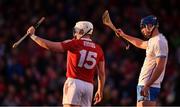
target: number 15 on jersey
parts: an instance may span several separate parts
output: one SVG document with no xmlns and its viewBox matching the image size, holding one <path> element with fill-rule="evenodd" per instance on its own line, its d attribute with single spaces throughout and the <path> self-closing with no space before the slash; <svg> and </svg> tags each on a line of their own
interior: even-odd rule
<svg viewBox="0 0 180 107">
<path fill-rule="evenodd" d="M 81 50 L 80 52 L 79 50 L 80 56 L 80 58 L 78 63 L 78 67 L 83 67 L 87 69 L 91 69 L 94 68 L 94 67 L 96 64 L 97 53 L 95 52 L 85 50 Z M 91 62 L 92 63 L 87 63 L 87 62 Z"/>
</svg>

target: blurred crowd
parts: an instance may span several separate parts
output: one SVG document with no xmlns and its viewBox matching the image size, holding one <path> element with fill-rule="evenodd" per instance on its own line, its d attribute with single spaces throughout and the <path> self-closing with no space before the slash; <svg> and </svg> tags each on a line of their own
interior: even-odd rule
<svg viewBox="0 0 180 107">
<path fill-rule="evenodd" d="M 125 43 L 121 40 L 115 37 L 114 33 L 108 28 L 103 25 L 101 17 L 104 11 L 108 9 L 113 22 L 117 27 L 121 27 L 126 33 L 142 39 L 144 39 L 140 32 L 139 25 L 141 18 L 147 15 L 153 14 L 158 17 L 160 24 L 160 31 L 167 37 L 169 44 L 169 56 L 164 80 L 162 85 L 161 92 L 158 99 L 158 105 L 180 105 L 180 61 L 180 33 L 178 29 L 180 26 L 180 16 L 178 6 L 180 0 L 101 0 L 0 0 L 0 105 L 10 105 L 8 106 L 17 105 L 61 105 L 62 102 L 63 84 L 66 78 L 65 76 L 66 72 L 66 53 L 63 54 L 59 53 L 54 53 L 41 48 L 34 43 L 28 36 L 16 49 L 12 49 L 12 44 L 21 38 L 26 32 L 27 28 L 37 22 L 43 15 L 47 18 L 37 30 L 36 34 L 43 38 L 55 41 L 61 41 L 72 38 L 72 29 L 76 21 L 83 20 L 91 21 L 94 25 L 94 33 L 93 40 L 101 45 L 105 54 L 106 64 L 106 72 L 107 78 L 104 90 L 104 100 L 98 105 L 125 105 L 127 106 L 136 104 L 136 87 L 140 71 L 145 55 L 145 51 L 137 48 L 131 45 L 129 50 L 125 50 Z M 95 81 L 95 91 L 97 87 L 97 83 Z"/>
</svg>

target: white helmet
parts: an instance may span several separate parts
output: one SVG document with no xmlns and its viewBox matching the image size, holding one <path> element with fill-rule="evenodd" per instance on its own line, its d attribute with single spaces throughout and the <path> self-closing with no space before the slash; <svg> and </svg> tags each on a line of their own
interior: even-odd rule
<svg viewBox="0 0 180 107">
<path fill-rule="evenodd" d="M 79 23 L 78 21 L 74 27 L 74 33 L 78 32 L 79 33 L 81 31 L 83 31 L 81 35 L 80 36 L 79 34 L 80 38 L 86 34 L 92 34 L 93 32 L 93 24 L 91 22 L 87 21 L 79 21 Z"/>
</svg>

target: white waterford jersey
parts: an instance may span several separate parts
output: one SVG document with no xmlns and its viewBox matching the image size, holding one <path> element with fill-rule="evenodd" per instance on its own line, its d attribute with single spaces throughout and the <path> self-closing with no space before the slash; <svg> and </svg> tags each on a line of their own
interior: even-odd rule
<svg viewBox="0 0 180 107">
<path fill-rule="evenodd" d="M 160 88 L 161 83 L 164 77 L 166 64 L 167 63 L 168 53 L 168 44 L 166 38 L 161 34 L 158 35 L 153 37 L 148 40 L 148 45 L 146 49 L 146 57 L 144 61 L 144 63 L 141 69 L 141 73 L 140 73 L 138 85 L 145 85 L 146 82 L 147 84 L 147 82 L 151 77 L 153 73 L 156 66 L 156 58 L 159 57 L 166 57 L 166 61 L 164 66 L 163 71 L 159 78 L 150 86 L 152 87 L 156 87 Z"/>
</svg>

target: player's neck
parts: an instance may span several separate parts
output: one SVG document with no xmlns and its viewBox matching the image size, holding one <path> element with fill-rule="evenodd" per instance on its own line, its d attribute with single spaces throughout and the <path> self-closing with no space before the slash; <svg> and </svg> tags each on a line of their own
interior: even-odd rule
<svg viewBox="0 0 180 107">
<path fill-rule="evenodd" d="M 154 29 L 152 36 L 153 37 L 158 35 L 159 34 L 160 34 L 159 30 L 157 29 L 158 28 Z"/>
</svg>

